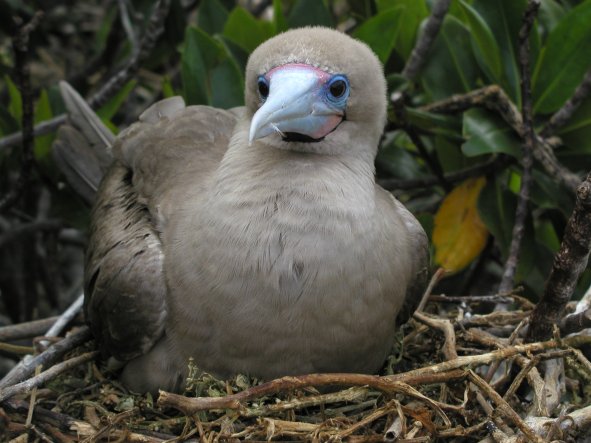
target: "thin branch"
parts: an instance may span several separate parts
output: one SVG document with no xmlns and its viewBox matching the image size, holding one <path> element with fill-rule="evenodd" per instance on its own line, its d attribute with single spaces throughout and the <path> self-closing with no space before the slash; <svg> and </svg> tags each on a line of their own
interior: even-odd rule
<svg viewBox="0 0 591 443">
<path fill-rule="evenodd" d="M 588 97 L 591 92 L 591 69 L 589 69 L 582 81 L 576 89 L 570 99 L 566 101 L 564 105 L 554 114 L 540 132 L 541 137 L 547 137 L 554 134 L 568 122 L 584 100 Z"/>
<path fill-rule="evenodd" d="M 552 336 L 553 325 L 559 323 L 563 312 L 574 291 L 579 277 L 586 267 L 591 249 L 591 173 L 586 179 L 579 187 L 575 207 L 566 227 L 560 248 L 555 256 L 552 268 L 545 286 L 545 290 L 542 298 L 535 308 L 531 315 L 530 327 L 528 337 L 533 340 Z"/>
<path fill-rule="evenodd" d="M 159 0 L 155 5 L 146 30 L 141 40 L 138 50 L 134 52 L 124 67 L 108 81 L 103 86 L 89 101 L 89 105 L 94 109 L 99 108 L 118 92 L 138 70 L 142 63 L 147 59 L 155 45 L 159 37 L 164 32 L 164 22 L 170 7 L 171 0 Z"/>
<path fill-rule="evenodd" d="M 437 0 L 434 4 L 432 8 L 431 14 L 427 20 L 422 33 L 414 47 L 408 60 L 402 72 L 402 76 L 411 81 L 416 79 L 425 63 L 429 52 L 439 32 L 442 23 L 451 3 L 451 0 Z"/>
<path fill-rule="evenodd" d="M 59 359 L 67 352 L 73 349 L 91 339 L 91 333 L 88 326 L 83 326 L 75 333 L 49 347 L 46 351 L 27 361 L 23 360 L 8 373 L 0 382 L 0 389 L 13 385 L 27 378 L 34 372 L 36 367 L 40 365 L 45 367 L 49 367 Z"/>
<path fill-rule="evenodd" d="M 43 335 L 46 330 L 52 326 L 59 317 L 55 316 L 44 319 L 27 322 L 11 325 L 0 327 L 0 341 L 5 342 L 18 340 Z"/>
<path fill-rule="evenodd" d="M 0 388 L 0 403 L 17 394 L 25 394 L 30 392 L 35 388 L 43 385 L 54 378 L 58 375 L 68 370 L 94 359 L 99 353 L 99 351 L 92 351 L 54 365 L 45 371 L 35 376 L 15 385 L 4 388 Z"/>
<path fill-rule="evenodd" d="M 33 142 L 33 102 L 30 77 L 30 69 L 28 61 L 29 55 L 29 39 L 30 35 L 39 24 L 43 16 L 43 11 L 37 11 L 33 16 L 29 22 L 19 28 L 16 35 L 13 40 L 13 46 L 15 61 L 15 71 L 22 102 L 22 129 L 21 133 L 22 147 L 22 156 L 20 172 L 18 178 L 9 192 L 0 199 L 0 212 L 4 211 L 9 208 L 17 202 L 22 194 L 29 180 L 31 171 L 34 163 Z"/>
<path fill-rule="evenodd" d="M 495 112 L 505 120 L 522 139 L 526 138 L 521 114 L 502 89 L 496 85 L 491 85 L 468 93 L 456 95 L 440 101 L 423 106 L 419 110 L 427 112 L 444 113 L 459 113 L 475 107 L 481 107 Z M 581 181 L 579 177 L 560 163 L 554 154 L 552 140 L 536 136 L 536 148 L 533 152 L 534 157 L 544 168 L 549 175 L 575 193 L 577 188 Z"/>
<path fill-rule="evenodd" d="M 536 149 L 537 138 L 534 132 L 530 76 L 530 61 L 529 36 L 540 5 L 539 0 L 530 0 L 524 13 L 523 23 L 519 32 L 519 61 L 521 73 L 522 117 L 524 137 L 521 184 L 512 233 L 512 238 L 501 282 L 499 286 L 499 292 L 507 292 L 512 289 L 525 229 L 525 222 L 528 212 L 528 205 L 532 180 L 533 153 Z"/>
<path fill-rule="evenodd" d="M 96 109 L 100 107 L 119 91 L 138 70 L 141 65 L 147 58 L 154 47 L 159 37 L 163 31 L 164 21 L 168 13 L 171 0 L 161 0 L 155 6 L 145 33 L 141 41 L 140 48 L 136 53 L 132 55 L 123 67 L 100 88 L 88 101 L 91 108 Z M 66 115 L 59 115 L 48 121 L 41 123 L 35 127 L 33 133 L 35 136 L 48 134 L 53 132 L 62 124 L 66 121 Z M 14 133 L 0 139 L 0 152 L 21 142 L 22 138 L 22 133 Z"/>
</svg>

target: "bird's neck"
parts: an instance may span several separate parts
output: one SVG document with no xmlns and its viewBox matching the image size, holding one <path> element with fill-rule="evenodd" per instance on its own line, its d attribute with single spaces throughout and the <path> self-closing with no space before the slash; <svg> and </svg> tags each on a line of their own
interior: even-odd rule
<svg viewBox="0 0 591 443">
<path fill-rule="evenodd" d="M 373 212 L 375 201 L 375 185 L 373 159 L 371 155 L 327 155 L 278 149 L 257 142 L 249 147 L 247 141 L 248 128 L 238 128 L 216 174 L 213 196 L 215 201 L 244 206 L 250 203 L 254 205 L 278 199 L 288 201 L 294 211 L 331 211 L 369 216 Z M 359 152 L 358 148 L 349 152 Z"/>
</svg>

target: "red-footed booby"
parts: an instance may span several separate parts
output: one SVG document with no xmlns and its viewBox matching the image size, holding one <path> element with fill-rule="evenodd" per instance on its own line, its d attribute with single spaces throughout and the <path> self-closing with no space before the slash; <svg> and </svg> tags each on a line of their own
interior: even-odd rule
<svg viewBox="0 0 591 443">
<path fill-rule="evenodd" d="M 228 111 L 205 106 L 185 106 L 179 97 L 156 103 L 114 141 L 112 152 L 114 160 L 100 186 L 93 211 L 90 240 L 86 259 L 85 314 L 101 347 L 125 364 L 121 379 L 134 391 L 180 390 L 190 356 L 201 370 L 223 377 L 243 373 L 264 378 L 316 372 L 376 372 L 390 351 L 395 331 L 417 306 L 427 273 L 428 256 L 426 235 L 417 220 L 390 194 L 374 183 L 374 160 L 386 118 L 386 85 L 381 64 L 366 45 L 332 29 L 304 28 L 283 33 L 258 46 L 249 59 L 246 72 L 245 107 Z"/>
</svg>

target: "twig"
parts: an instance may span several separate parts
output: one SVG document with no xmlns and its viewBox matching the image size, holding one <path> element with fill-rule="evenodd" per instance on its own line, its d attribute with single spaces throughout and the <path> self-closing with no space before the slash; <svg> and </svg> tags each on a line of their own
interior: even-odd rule
<svg viewBox="0 0 591 443">
<path fill-rule="evenodd" d="M 54 317 L 11 325 L 0 327 L 0 341 L 5 342 L 18 340 L 42 335 L 60 317 L 55 316 Z"/>
<path fill-rule="evenodd" d="M 51 326 L 45 334 L 46 337 L 57 337 L 62 331 L 71 321 L 74 318 L 79 314 L 82 308 L 84 301 L 84 294 L 80 294 L 77 298 L 59 317 L 55 323 Z"/>
<path fill-rule="evenodd" d="M 585 311 L 565 317 L 560 323 L 559 326 L 562 334 L 568 334 L 578 332 L 582 330 L 587 328 L 591 328 L 591 307 Z"/>
<path fill-rule="evenodd" d="M 534 432 L 521 418 L 505 400 L 481 378 L 473 371 L 469 369 L 468 373 L 468 377 L 472 383 L 473 383 L 487 395 L 497 406 L 498 410 L 506 417 L 510 419 L 531 441 L 540 442 L 544 441 L 537 435 Z"/>
<path fill-rule="evenodd" d="M 528 212 L 528 205 L 532 180 L 533 153 L 536 149 L 536 137 L 533 126 L 532 104 L 530 78 L 530 63 L 529 36 L 540 5 L 539 0 L 530 0 L 524 13 L 523 23 L 519 32 L 519 61 L 521 72 L 522 118 L 524 136 L 521 183 L 508 257 L 506 261 L 502 278 L 499 288 L 499 292 L 506 292 L 512 289 L 525 229 L 525 222 Z"/>
<path fill-rule="evenodd" d="M 552 268 L 545 287 L 543 297 L 532 312 L 528 337 L 534 340 L 551 336 L 553 325 L 559 323 L 566 305 L 572 295 L 579 277 L 587 265 L 591 244 L 591 173 L 579 187 L 575 207 L 566 227 L 560 248 L 555 256 Z"/>
<path fill-rule="evenodd" d="M 30 68 L 28 63 L 29 51 L 29 39 L 30 35 L 39 24 L 43 16 L 43 11 L 37 11 L 28 23 L 19 28 L 16 35 L 13 39 L 13 47 L 15 59 L 15 71 L 20 91 L 22 102 L 22 161 L 20 171 L 18 178 L 9 192 L 0 199 L 0 212 L 4 211 L 9 208 L 17 202 L 24 190 L 29 180 L 34 161 L 33 144 L 33 102 L 30 77 Z"/>
<path fill-rule="evenodd" d="M 61 125 L 66 122 L 66 114 L 61 114 L 49 120 L 42 122 L 38 124 L 34 127 L 33 134 L 35 137 L 49 134 L 55 131 Z M 19 144 L 23 140 L 22 136 L 22 132 L 17 132 L 0 139 L 0 153 L 4 150 Z"/>
<path fill-rule="evenodd" d="M 567 123 L 581 104 L 589 95 L 591 91 L 591 69 L 587 71 L 587 72 L 582 81 L 578 86 L 570 99 L 566 101 L 564 105 L 553 115 L 540 132 L 541 137 L 547 137 L 555 133 Z"/>
<path fill-rule="evenodd" d="M 416 311 L 413 315 L 414 318 L 431 327 L 439 330 L 444 333 L 445 340 L 443 350 L 444 355 L 447 360 L 452 360 L 458 358 L 456 347 L 456 338 L 453 326 L 449 319 L 439 319 L 430 317 L 419 311 Z"/>
<path fill-rule="evenodd" d="M 456 95 L 440 101 L 423 106 L 419 109 L 426 112 L 447 113 L 458 113 L 474 107 L 481 107 L 495 112 L 505 120 L 522 139 L 526 138 L 522 117 L 520 113 L 502 89 L 496 85 L 492 85 L 464 94 Z M 537 147 L 533 152 L 533 156 L 543 166 L 547 173 L 574 193 L 580 183 L 579 177 L 559 163 L 553 151 L 551 140 L 536 136 Z"/>
<path fill-rule="evenodd" d="M 511 346 L 484 354 L 469 356 L 462 356 L 452 360 L 398 374 L 387 376 L 378 376 L 362 374 L 313 374 L 301 376 L 288 376 L 248 389 L 239 393 L 223 397 L 206 397 L 190 398 L 162 391 L 158 400 L 158 404 L 163 407 L 173 407 L 190 416 L 199 411 L 213 409 L 234 409 L 239 410 L 243 408 L 242 403 L 262 396 L 272 395 L 279 392 L 313 386 L 368 386 L 386 393 L 401 392 L 411 395 L 406 389 L 409 385 L 428 384 L 465 378 L 466 372 L 458 369 L 464 367 L 475 367 L 487 364 L 497 360 L 507 359 L 523 353 L 540 351 L 573 345 L 578 345 L 583 341 L 591 342 L 591 338 L 583 340 L 579 337 L 567 337 L 559 343 L 555 340 Z M 436 402 L 439 407 L 449 406 Z"/>
<path fill-rule="evenodd" d="M 417 380 L 416 376 L 405 377 L 401 374 L 380 377 L 375 375 L 342 373 L 342 374 L 330 373 L 326 374 L 312 374 L 300 376 L 291 376 L 283 377 L 226 397 L 206 397 L 188 398 L 184 396 L 161 391 L 157 404 L 162 407 L 172 407 L 181 411 L 187 415 L 192 415 L 199 411 L 214 409 L 228 409 L 243 410 L 242 402 L 248 401 L 258 397 L 272 395 L 281 392 L 313 386 L 366 386 L 387 393 L 402 393 L 426 402 L 436 409 L 441 416 L 441 407 L 447 408 L 451 406 L 428 399 L 410 386 L 409 382 L 415 385 Z M 427 375 L 431 383 L 462 379 L 466 374 L 462 371 L 449 371 L 444 374 L 416 374 L 420 377 Z"/>
<path fill-rule="evenodd" d="M 37 356 L 27 361 L 23 360 L 4 377 L 0 382 L 0 388 L 4 388 L 12 385 L 30 376 L 38 365 L 49 367 L 65 354 L 65 353 L 87 341 L 91 338 L 91 334 L 90 330 L 87 326 L 83 326 L 75 333 L 51 346 L 45 351 Z"/>
<path fill-rule="evenodd" d="M 440 267 L 436 271 L 432 276 L 423 294 L 421 301 L 416 309 L 416 313 L 417 312 L 423 311 L 426 304 L 430 297 L 430 295 L 433 289 L 437 284 L 441 280 L 445 274 L 445 269 Z"/>
<path fill-rule="evenodd" d="M 433 5 L 431 13 L 426 22 L 422 33 L 414 47 L 408 60 L 402 72 L 402 76 L 413 82 L 419 74 L 426 61 L 428 53 L 439 32 L 441 25 L 450 5 L 451 0 L 438 0 Z"/>
<path fill-rule="evenodd" d="M 89 105 L 94 109 L 99 108 L 118 92 L 137 71 L 142 63 L 148 57 L 163 29 L 163 24 L 168 12 L 170 5 L 170 0 L 160 0 L 155 6 L 145 33 L 141 41 L 140 50 L 133 54 L 123 67 L 112 77 L 105 83 L 93 97 L 88 100 Z M 66 121 L 66 115 L 59 115 L 46 122 L 42 122 L 34 128 L 34 136 L 41 135 L 50 133 L 54 131 L 62 124 Z M 22 138 L 22 133 L 14 133 L 0 139 L 0 152 L 4 149 L 15 145 L 21 142 Z"/>
<path fill-rule="evenodd" d="M 37 376 L 35 376 L 17 384 L 0 389 L 0 403 L 13 396 L 19 394 L 29 393 L 33 388 L 41 386 L 61 373 L 93 359 L 99 354 L 99 351 L 92 351 L 54 365 Z"/>
<path fill-rule="evenodd" d="M 149 56 L 159 37 L 164 30 L 164 21 L 168 13 L 170 6 L 171 0 L 158 0 L 150 17 L 149 23 L 139 46 L 139 50 L 135 51 L 122 69 L 110 79 L 103 86 L 89 101 L 89 105 L 94 109 L 98 108 L 108 101 L 110 97 L 117 93 L 138 70 L 142 62 Z"/>
</svg>

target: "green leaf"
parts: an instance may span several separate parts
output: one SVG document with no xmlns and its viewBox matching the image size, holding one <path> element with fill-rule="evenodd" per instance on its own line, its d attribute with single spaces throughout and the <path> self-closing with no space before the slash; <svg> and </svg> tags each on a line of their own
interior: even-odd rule
<svg viewBox="0 0 591 443">
<path fill-rule="evenodd" d="M 474 8 L 487 24 L 493 35 L 495 42 L 499 49 L 500 53 L 502 72 L 498 82 L 508 94 L 511 99 L 519 106 L 521 98 L 520 85 L 520 77 L 519 68 L 517 60 L 518 48 L 518 35 L 522 22 L 522 18 L 526 5 L 526 0 L 497 0 L 493 1 L 485 0 L 478 0 L 473 3 Z"/>
<path fill-rule="evenodd" d="M 164 98 L 169 98 L 178 95 L 175 91 L 171 81 L 169 77 L 165 75 L 162 80 L 162 91 Z"/>
<path fill-rule="evenodd" d="M 221 33 L 228 18 L 228 10 L 217 0 L 203 0 L 199 6 L 197 13 L 197 26 L 209 34 Z"/>
<path fill-rule="evenodd" d="M 399 30 L 395 45 L 396 50 L 404 59 L 408 58 L 411 52 L 414 47 L 420 24 L 430 13 L 425 0 L 377 0 L 376 3 L 378 15 L 379 14 L 395 8 L 404 7 L 399 13 L 401 17 L 398 24 Z"/>
<path fill-rule="evenodd" d="M 387 172 L 389 176 L 404 179 L 410 179 L 425 175 L 415 157 L 411 154 L 410 149 L 415 149 L 405 132 L 399 131 L 394 131 L 387 134 L 383 146 L 378 152 L 376 163 L 381 171 Z"/>
<path fill-rule="evenodd" d="M 18 123 L 20 128 L 22 118 L 22 98 L 20 92 L 17 87 L 9 76 L 5 76 L 5 79 L 10 99 L 8 109 L 10 113 Z"/>
<path fill-rule="evenodd" d="M 408 59 L 415 45 L 419 29 L 421 23 L 429 14 L 429 10 L 427 7 L 425 0 L 398 0 L 394 3 L 402 5 L 406 8 L 402 12 L 403 17 L 401 18 L 399 34 L 395 46 L 396 51 L 406 60 Z"/>
<path fill-rule="evenodd" d="M 448 15 L 445 19 L 427 60 L 421 76 L 423 86 L 432 100 L 440 100 L 456 93 L 464 93 L 474 89 L 479 74 L 479 70 L 470 45 L 471 36 L 465 26 L 455 17 Z"/>
<path fill-rule="evenodd" d="M 445 136 L 459 143 L 463 140 L 460 134 L 462 125 L 461 120 L 458 116 L 433 113 L 429 113 L 415 108 L 406 108 L 406 117 L 409 123 L 418 128 L 430 133 Z"/>
<path fill-rule="evenodd" d="M 273 18 L 275 29 L 275 33 L 285 32 L 288 28 L 287 21 L 283 12 L 282 0 L 273 0 Z"/>
<path fill-rule="evenodd" d="M 99 109 L 97 111 L 97 115 L 103 120 L 111 120 L 126 99 L 137 84 L 137 80 L 134 79 L 127 82 L 124 87 L 120 89 L 114 97 L 113 97 Z"/>
<path fill-rule="evenodd" d="M 500 53 L 500 49 L 490 28 L 481 15 L 472 7 L 462 0 L 460 0 L 467 22 L 471 32 L 471 40 L 476 58 L 481 68 L 489 78 L 492 83 L 500 84 L 502 75 L 502 62 Z"/>
<path fill-rule="evenodd" d="M 191 105 L 196 104 L 210 104 L 209 81 L 208 71 L 214 67 L 223 54 L 223 49 L 220 44 L 196 27 L 187 27 L 185 35 L 185 42 L 182 50 L 181 63 L 181 74 L 183 85 L 183 95 L 187 104 Z"/>
<path fill-rule="evenodd" d="M 591 98 L 587 98 L 575 112 L 570 120 L 568 125 L 563 128 L 559 131 L 559 135 L 567 147 L 574 152 L 587 154 L 591 153 Z"/>
<path fill-rule="evenodd" d="M 34 123 L 36 124 L 51 119 L 53 115 L 47 91 L 43 89 L 40 94 L 39 100 L 37 102 L 35 108 Z M 51 152 L 51 147 L 54 137 L 54 133 L 35 137 L 34 152 L 36 160 L 45 160 Z"/>
<path fill-rule="evenodd" d="M 478 211 L 481 219 L 496 241 L 504 257 L 508 255 L 512 235 L 513 223 L 516 205 L 516 199 L 515 195 L 508 191 L 502 189 L 497 180 L 488 182 L 480 194 L 478 202 Z"/>
<path fill-rule="evenodd" d="M 400 13 L 405 9 L 401 6 L 377 14 L 363 23 L 360 27 L 355 30 L 353 36 L 367 44 L 376 54 L 382 63 L 386 63 L 394 47 L 400 28 L 401 18 L 404 16 Z"/>
<path fill-rule="evenodd" d="M 568 12 L 549 35 L 546 44 L 541 53 L 532 78 L 532 87 L 534 102 L 534 112 L 544 114 L 556 112 L 572 94 L 586 72 L 591 66 L 590 48 L 591 44 L 591 1 L 585 1 Z"/>
<path fill-rule="evenodd" d="M 223 35 L 250 53 L 259 45 L 266 40 L 274 35 L 274 25 L 269 22 L 258 20 L 251 15 L 248 11 L 241 7 L 236 7 L 231 12 L 226 23 L 223 31 Z"/>
<path fill-rule="evenodd" d="M 557 2 L 553 0 L 542 0 L 540 8 L 538 15 L 538 20 L 542 25 L 545 32 L 550 32 L 555 28 L 566 13 L 564 6 Z"/>
<path fill-rule="evenodd" d="M 560 246 L 560 241 L 552 223 L 550 220 L 541 220 L 537 225 L 535 231 L 535 237 L 537 242 L 545 246 L 552 252 L 557 252 Z"/>
<path fill-rule="evenodd" d="M 310 26 L 323 26 L 332 27 L 333 23 L 329 12 L 325 5 L 324 1 L 320 0 L 297 0 L 292 8 L 288 18 L 288 23 L 291 28 Z"/>
<path fill-rule="evenodd" d="M 512 129 L 499 117 L 491 112 L 481 109 L 472 109 L 464 113 L 463 126 L 463 131 L 464 135 L 467 140 L 462 146 L 462 150 L 465 155 L 470 157 L 487 154 L 498 153 L 505 153 L 518 158 L 521 156 L 521 143 L 519 139 Z"/>
<path fill-rule="evenodd" d="M 212 80 L 211 84 L 212 96 L 211 102 L 212 106 L 222 108 L 229 108 L 242 105 L 244 93 L 243 88 L 244 80 L 240 71 L 236 63 L 229 59 L 226 59 L 212 70 L 211 76 Z"/>
</svg>

